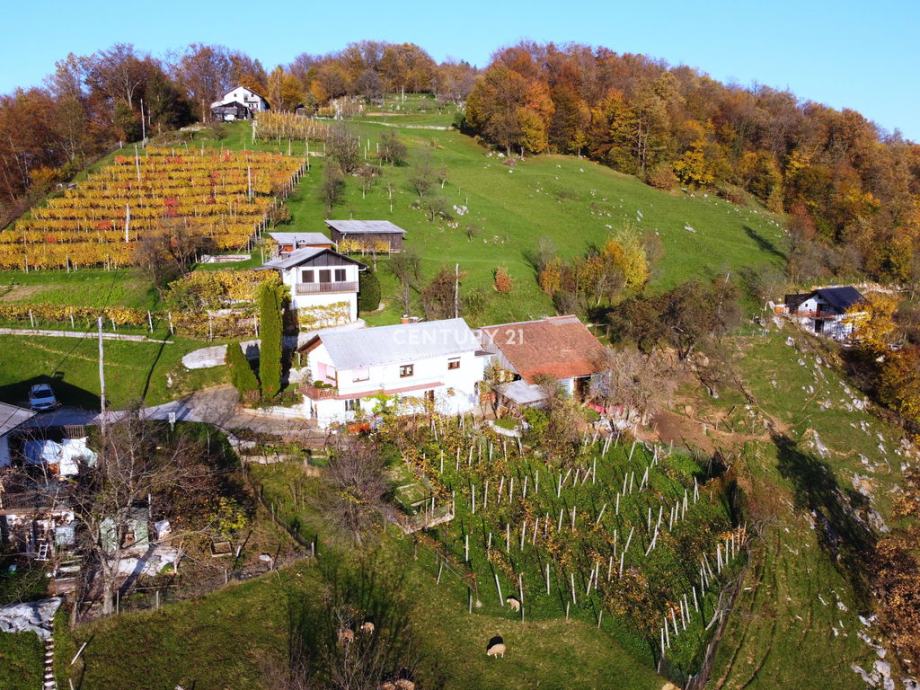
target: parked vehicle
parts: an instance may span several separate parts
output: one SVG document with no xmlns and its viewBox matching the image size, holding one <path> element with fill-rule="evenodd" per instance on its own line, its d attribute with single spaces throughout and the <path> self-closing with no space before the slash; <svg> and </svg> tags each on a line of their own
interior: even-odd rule
<svg viewBox="0 0 920 690">
<path fill-rule="evenodd" d="M 44 383 L 32 385 L 29 392 L 29 404 L 32 410 L 37 411 L 43 411 L 53 409 L 59 405 L 51 385 Z"/>
</svg>

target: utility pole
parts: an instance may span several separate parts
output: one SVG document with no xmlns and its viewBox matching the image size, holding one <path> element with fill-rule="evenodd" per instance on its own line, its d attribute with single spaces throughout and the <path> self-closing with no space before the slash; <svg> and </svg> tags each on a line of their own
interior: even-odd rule
<svg viewBox="0 0 920 690">
<path fill-rule="evenodd" d="M 459 318 L 459 263 L 455 263 L 455 273 L 454 296 L 454 318 Z"/>
<path fill-rule="evenodd" d="M 143 99 L 140 99 L 140 104 L 142 127 L 142 141 L 144 146 L 146 146 L 147 137 L 146 136 L 146 123 L 144 105 Z"/>
<path fill-rule="evenodd" d="M 105 389 L 104 366 L 103 329 L 103 317 L 99 316 L 97 320 L 98 332 L 98 361 L 100 385 L 101 432 L 104 439 L 106 432 L 106 400 Z"/>
</svg>

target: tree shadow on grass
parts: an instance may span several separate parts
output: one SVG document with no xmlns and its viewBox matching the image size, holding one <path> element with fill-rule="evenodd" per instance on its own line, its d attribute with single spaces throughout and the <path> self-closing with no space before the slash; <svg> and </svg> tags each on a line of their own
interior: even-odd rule
<svg viewBox="0 0 920 690">
<path fill-rule="evenodd" d="M 819 544 L 831 557 L 834 564 L 848 579 L 860 603 L 865 606 L 869 597 L 868 583 L 871 560 L 875 545 L 875 536 L 855 512 L 865 504 L 858 502 L 840 488 L 828 463 L 800 450 L 795 442 L 785 435 L 775 434 L 773 440 L 778 452 L 778 468 L 781 475 L 792 482 L 796 507 L 812 511 L 816 518 L 815 529 Z"/>
<path fill-rule="evenodd" d="M 93 410 L 98 410 L 100 405 L 100 399 L 98 395 L 67 382 L 65 371 L 57 370 L 51 376 L 45 375 L 37 376 L 0 387 L 0 401 L 23 407 L 29 408 L 28 396 L 31 386 L 40 383 L 50 384 L 59 403 L 66 406 L 73 406 Z"/>
<path fill-rule="evenodd" d="M 754 241 L 761 250 L 771 254 L 785 261 L 786 261 L 788 257 L 784 252 L 777 248 L 774 243 L 759 233 L 752 227 L 745 225 L 744 230 L 748 237 Z"/>
</svg>

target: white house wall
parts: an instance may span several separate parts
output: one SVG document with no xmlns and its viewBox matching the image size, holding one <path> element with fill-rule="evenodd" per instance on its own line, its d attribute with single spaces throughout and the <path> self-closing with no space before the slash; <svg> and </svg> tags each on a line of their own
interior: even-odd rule
<svg viewBox="0 0 920 690">
<path fill-rule="evenodd" d="M 298 266 L 293 268 L 282 271 L 282 282 L 289 290 L 291 297 L 291 307 L 296 310 L 307 310 L 318 307 L 327 307 L 335 303 L 348 302 L 348 322 L 357 321 L 357 291 L 351 292 L 333 292 L 302 294 L 297 294 L 296 285 L 300 283 L 300 278 L 302 270 L 312 270 L 317 273 L 320 267 Z M 329 270 L 344 269 L 346 273 L 345 282 L 359 283 L 359 267 L 355 265 L 329 266 Z M 315 279 L 318 281 L 318 274 Z"/>
<path fill-rule="evenodd" d="M 404 361 L 391 364 L 372 366 L 365 370 L 335 370 L 328 351 L 321 343 L 309 353 L 307 362 L 312 380 L 332 381 L 328 374 L 334 372 L 337 379 L 339 396 L 361 398 L 359 405 L 363 412 L 371 414 L 380 401 L 373 396 L 380 391 L 387 392 L 410 387 L 414 390 L 393 393 L 398 413 L 409 414 L 423 410 L 426 391 L 434 391 L 436 410 L 444 414 L 457 414 L 467 412 L 475 408 L 478 402 L 478 383 L 483 380 L 484 358 L 476 356 L 474 352 L 416 360 L 409 357 Z M 307 399 L 306 403 L 321 426 L 336 422 L 351 421 L 355 416 L 354 411 L 346 411 L 346 401 L 333 399 L 315 401 Z M 399 377 L 400 366 L 411 363 L 414 368 L 412 377 Z M 456 369 L 448 369 L 448 361 L 459 358 L 460 366 Z"/>
</svg>

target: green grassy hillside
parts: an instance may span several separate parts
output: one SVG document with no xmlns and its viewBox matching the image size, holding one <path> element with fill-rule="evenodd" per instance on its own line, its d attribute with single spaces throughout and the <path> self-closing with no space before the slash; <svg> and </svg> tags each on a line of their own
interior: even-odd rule
<svg viewBox="0 0 920 690">
<path fill-rule="evenodd" d="M 332 210 L 332 218 L 387 219 L 408 230 L 407 243 L 421 255 L 427 275 L 458 262 L 467 276 L 463 288 L 482 288 L 489 297 L 489 306 L 476 321 L 497 322 L 535 317 L 553 312 L 549 298 L 539 290 L 528 254 L 536 249 L 542 237 L 549 239 L 562 256 L 574 256 L 604 242 L 608 235 L 628 225 L 639 231 L 658 234 L 665 251 L 653 277 L 653 288 L 663 289 L 693 278 L 767 264 L 782 265 L 784 242 L 780 221 L 762 210 L 739 207 L 705 193 L 663 192 L 592 162 L 569 156 L 539 156 L 511 166 L 470 138 L 452 130 L 418 129 L 421 125 L 446 126 L 443 114 L 367 117 L 350 123 L 372 155 L 383 132 L 396 131 L 409 148 L 409 164 L 400 167 L 384 166 L 379 180 L 364 199 L 357 178 L 348 178 L 345 199 Z M 435 170 L 445 167 L 448 179 L 441 190 L 436 183 L 434 194 L 441 196 L 453 207 L 454 222 L 428 222 L 424 211 L 412 206 L 419 199 L 409 182 L 415 160 L 430 154 Z M 293 218 L 288 229 L 321 231 L 326 213 L 319 194 L 324 160 L 312 157 L 312 170 L 288 201 Z M 372 318 L 376 322 L 393 322 L 402 309 L 394 303 L 395 286 L 383 270 L 385 313 Z M 506 265 L 515 281 L 512 294 L 500 295 L 492 291 L 492 271 Z M 220 145 L 231 147 L 251 146 L 248 124 L 235 124 Z M 465 230 L 472 224 L 478 229 L 471 239 Z M 287 141 L 273 146 L 287 152 Z M 320 153 L 323 147 L 313 144 L 310 151 Z M 298 154 L 304 147 L 293 145 L 292 150 Z"/>
</svg>

